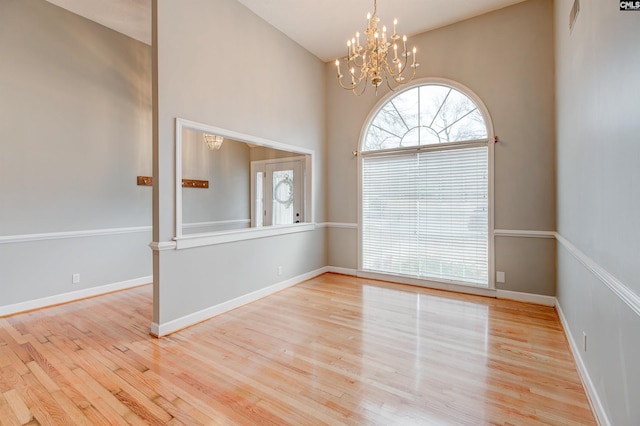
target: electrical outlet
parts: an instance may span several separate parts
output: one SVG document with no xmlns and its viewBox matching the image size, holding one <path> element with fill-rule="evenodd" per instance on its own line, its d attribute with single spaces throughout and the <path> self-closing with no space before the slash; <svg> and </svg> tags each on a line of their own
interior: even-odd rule
<svg viewBox="0 0 640 426">
<path fill-rule="evenodd" d="M 505 272 L 501 271 L 497 271 L 496 274 L 496 282 L 501 283 L 505 283 L 506 279 L 506 275 Z"/>
<path fill-rule="evenodd" d="M 80 275 L 79 273 L 75 273 L 73 274 L 72 275 L 72 284 L 76 284 L 80 283 Z"/>
<path fill-rule="evenodd" d="M 283 268 L 282 266 L 278 266 L 277 268 L 277 272 L 278 276 L 281 276 L 283 273 Z"/>
<path fill-rule="evenodd" d="M 586 352 L 587 352 L 587 336 L 586 332 L 583 331 L 583 351 Z"/>
</svg>

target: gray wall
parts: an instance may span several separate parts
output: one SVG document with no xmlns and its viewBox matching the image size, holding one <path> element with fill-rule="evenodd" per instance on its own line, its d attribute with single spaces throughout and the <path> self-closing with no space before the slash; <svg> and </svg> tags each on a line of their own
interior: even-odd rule
<svg viewBox="0 0 640 426">
<path fill-rule="evenodd" d="M 264 147 L 256 147 L 251 147 L 250 154 L 250 160 L 253 161 L 267 160 L 300 156 L 300 154 L 286 151 L 278 150 L 270 148 Z"/>
<path fill-rule="evenodd" d="M 582 348 L 582 332 L 587 334 L 588 350 L 579 352 L 611 424 L 619 425 L 640 425 L 640 363 L 637 358 L 640 351 L 640 229 L 638 222 L 640 216 L 640 57 L 638 45 L 640 38 L 640 15 L 636 12 L 618 11 L 618 2 L 582 1 L 576 25 L 569 32 L 568 19 L 572 1 L 558 0 L 555 5 L 557 100 L 558 222 L 558 231 L 561 237 L 558 246 L 558 300 L 569 325 L 571 338 Z M 629 303 L 625 303 L 611 288 L 628 291 Z"/>
<path fill-rule="evenodd" d="M 553 52 L 553 8 L 551 0 L 536 0 L 522 3 L 410 38 L 409 46 L 417 45 L 419 62 L 418 77 L 442 77 L 462 83 L 476 93 L 486 105 L 493 121 L 494 129 L 500 140 L 495 149 L 495 228 L 510 230 L 555 231 L 554 77 Z M 350 153 L 358 148 L 360 135 L 367 116 L 387 90 L 382 90 L 376 98 L 373 90 L 359 98 L 337 86 L 335 64 L 329 63 L 326 67 L 328 98 L 328 166 L 332 173 L 327 173 L 329 222 L 354 223 L 358 222 L 357 201 L 357 159 Z M 507 282 L 496 286 L 508 290 L 549 295 L 555 295 L 555 240 L 512 237 L 496 237 L 496 269 L 506 272 Z M 328 250 L 333 265 L 353 269 L 357 268 L 357 233 L 354 229 L 336 228 L 329 231 Z M 337 258 L 332 253 L 346 253 Z"/>
<path fill-rule="evenodd" d="M 157 117 L 154 153 L 154 240 L 159 243 L 171 241 L 175 234 L 174 189 L 174 126 L 176 117 L 271 140 L 315 150 L 316 154 L 312 164 L 315 219 L 321 222 L 324 218 L 324 198 L 325 85 L 323 63 L 234 0 L 187 0 L 179 2 L 153 1 L 157 56 Z M 160 325 L 282 281 L 326 266 L 325 229 L 321 229 L 288 235 L 181 250 L 158 251 L 154 253 L 154 322 Z M 277 276 L 277 266 L 283 266 L 283 275 Z"/>
<path fill-rule="evenodd" d="M 151 49 L 145 45 L 41 0 L 0 0 L 0 218 L 0 307 L 27 301 L 151 276 L 151 253 L 147 245 L 151 239 L 151 188 L 136 186 L 136 175 L 151 175 Z M 62 239 L 50 233 L 104 230 L 118 228 L 123 233 Z M 31 241 L 7 243 L 8 239 L 16 235 L 24 236 Z M 81 273 L 80 284 L 72 284 L 72 273 Z"/>
<path fill-rule="evenodd" d="M 210 188 L 182 188 L 182 220 L 184 233 L 209 232 L 248 227 L 250 223 L 226 225 L 192 226 L 197 223 L 250 220 L 250 149 L 246 143 L 225 139 L 220 149 L 212 151 L 208 149 L 204 141 L 202 132 L 184 128 L 182 144 L 182 179 L 208 180 Z"/>
<path fill-rule="evenodd" d="M 148 247 L 151 210 L 151 188 L 135 186 L 135 176 L 153 173 L 155 242 L 171 242 L 175 232 L 174 119 L 179 117 L 316 150 L 313 166 L 315 222 L 357 223 L 357 162 L 350 152 L 357 149 L 362 125 L 378 99 L 371 93 L 358 99 L 336 87 L 333 64 L 325 65 L 233 0 L 194 0 L 154 3 L 157 55 L 152 68 L 151 48 L 40 0 L 0 0 L 0 134 L 0 307 L 150 275 Z M 571 0 L 556 0 L 554 23 L 551 0 L 532 0 L 411 38 L 420 51 L 420 77 L 435 76 L 453 79 L 471 88 L 486 103 L 501 141 L 495 148 L 495 225 L 496 229 L 552 231 L 556 229 L 556 159 L 557 155 L 557 228 L 561 241 L 556 252 L 554 240 L 496 237 L 496 266 L 508 273 L 504 289 L 554 295 L 557 260 L 557 295 L 573 341 L 580 345 L 583 331 L 588 335 L 588 350 L 580 354 L 601 405 L 612 425 L 640 424 L 640 363 L 636 362 L 640 347 L 640 263 L 639 196 L 640 124 L 638 104 L 640 56 L 635 42 L 640 36 L 637 13 L 619 12 L 616 3 L 583 0 L 577 25 L 570 34 L 567 25 Z M 357 269 L 357 230 L 340 225 L 315 231 L 192 249 L 154 252 L 154 321 L 161 324 L 324 266 Z M 114 229 L 125 232 L 62 239 L 54 233 Z M 156 75 L 154 102 L 156 113 L 155 150 L 151 151 L 152 70 Z M 81 273 L 81 284 L 71 285 L 71 273 Z M 16 234 L 31 241 L 8 242 Z M 626 303 L 612 288 L 628 294 Z M 283 277 L 275 271 L 282 264 Z"/>
</svg>

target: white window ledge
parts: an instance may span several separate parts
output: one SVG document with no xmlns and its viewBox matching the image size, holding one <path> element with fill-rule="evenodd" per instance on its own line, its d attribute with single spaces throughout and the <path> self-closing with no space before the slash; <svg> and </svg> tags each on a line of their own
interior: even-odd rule
<svg viewBox="0 0 640 426">
<path fill-rule="evenodd" d="M 246 240 L 262 238 L 315 230 L 316 226 L 315 223 L 302 223 L 300 224 L 273 226 L 259 228 L 255 228 L 203 234 L 193 234 L 180 236 L 175 238 L 176 244 L 176 249 L 182 249 L 213 245 Z"/>
</svg>

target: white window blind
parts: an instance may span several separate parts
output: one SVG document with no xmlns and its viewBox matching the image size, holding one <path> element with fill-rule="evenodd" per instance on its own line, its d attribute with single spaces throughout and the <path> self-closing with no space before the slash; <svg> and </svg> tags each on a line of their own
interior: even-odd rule
<svg viewBox="0 0 640 426">
<path fill-rule="evenodd" d="M 362 254 L 363 270 L 464 283 L 488 287 L 488 149 L 486 145 L 452 149 L 371 156 L 363 158 L 362 201 Z"/>
</svg>

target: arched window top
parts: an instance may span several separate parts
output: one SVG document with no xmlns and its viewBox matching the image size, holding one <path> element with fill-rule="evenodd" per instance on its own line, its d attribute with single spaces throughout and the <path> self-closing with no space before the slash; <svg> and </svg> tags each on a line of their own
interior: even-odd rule
<svg viewBox="0 0 640 426">
<path fill-rule="evenodd" d="M 363 152 L 384 150 L 456 142 L 475 141 L 488 138 L 487 125 L 478 105 L 466 94 L 451 86 L 438 83 L 427 83 L 401 92 L 382 105 L 371 121 L 366 131 L 362 149 Z"/>
</svg>

